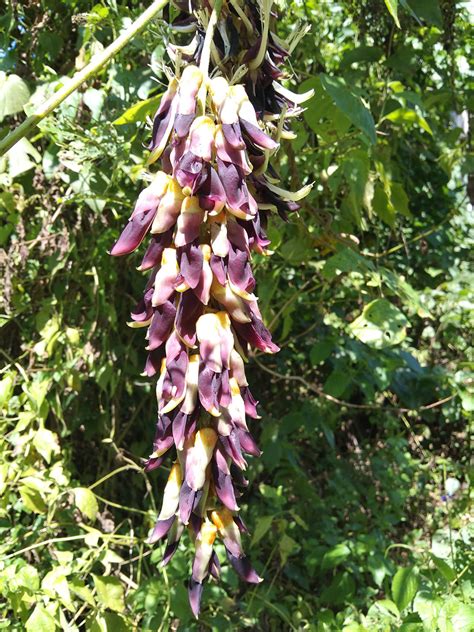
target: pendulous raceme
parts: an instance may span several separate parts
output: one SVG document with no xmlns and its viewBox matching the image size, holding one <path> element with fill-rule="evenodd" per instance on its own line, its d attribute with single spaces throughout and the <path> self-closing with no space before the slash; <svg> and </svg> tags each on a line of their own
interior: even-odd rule
<svg viewBox="0 0 474 632">
<path fill-rule="evenodd" d="M 301 104 L 312 94 L 294 94 L 280 84 L 285 75 L 280 68 L 301 35 L 297 28 L 290 41 L 281 41 L 273 31 L 275 20 L 271 0 L 186 1 L 174 2 L 179 14 L 170 26 L 177 32 L 193 33 L 192 41 L 185 46 L 168 45 L 168 52 L 175 69 L 167 69 L 169 84 L 153 121 L 148 164 L 160 168 L 149 172 L 149 185 L 140 193 L 131 217 L 110 254 L 118 256 L 133 253 L 148 235 L 149 242 L 139 269 L 151 272 L 141 300 L 131 314 L 132 326 L 146 328 L 148 357 L 144 371 L 150 377 L 157 376 L 156 389 L 158 416 L 153 449 L 145 468 L 153 471 L 167 459 L 172 462 L 160 513 L 150 539 L 151 543 L 167 539 L 162 564 L 169 563 L 187 527 L 196 546 L 189 587 L 190 608 L 198 617 L 203 586 L 209 575 L 219 578 L 220 564 L 213 545 L 218 537 L 222 540 L 229 562 L 243 579 L 253 584 L 262 581 L 242 549 L 241 533 L 247 531 L 239 513 L 238 500 L 245 486 L 246 455 L 259 456 L 260 451 L 248 429 L 247 418 L 258 419 L 257 406 L 246 377 L 245 366 L 251 348 L 272 354 L 279 350 L 262 321 L 251 264 L 251 253 L 268 254 L 269 241 L 264 231 L 269 214 L 277 212 L 283 219 L 299 208 L 298 202 L 310 191 L 310 185 L 293 194 L 279 187 L 278 176 L 270 161 L 284 139 L 293 138 L 287 123 L 302 112 Z"/>
</svg>

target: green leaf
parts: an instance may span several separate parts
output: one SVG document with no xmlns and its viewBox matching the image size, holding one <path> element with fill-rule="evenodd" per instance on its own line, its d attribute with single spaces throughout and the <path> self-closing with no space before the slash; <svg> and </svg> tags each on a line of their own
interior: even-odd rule
<svg viewBox="0 0 474 632">
<path fill-rule="evenodd" d="M 398 0 L 385 0 L 385 3 L 389 12 L 392 16 L 397 26 L 400 28 L 400 23 L 398 17 Z"/>
<path fill-rule="evenodd" d="M 35 434 L 33 440 L 33 444 L 37 451 L 43 458 L 49 464 L 53 455 L 58 455 L 60 452 L 60 447 L 58 442 L 58 438 L 56 434 L 44 428 L 40 428 Z"/>
<path fill-rule="evenodd" d="M 380 613 L 384 615 L 390 615 L 394 616 L 398 618 L 400 613 L 395 603 L 388 599 L 383 599 L 378 601 L 369 609 L 368 616 L 374 615 L 374 611 Z"/>
<path fill-rule="evenodd" d="M 339 543 L 331 549 L 325 553 L 323 557 L 321 566 L 322 570 L 326 570 L 334 568 L 343 562 L 351 555 L 351 551 L 347 544 L 343 543 Z"/>
<path fill-rule="evenodd" d="M 154 114 L 158 107 L 162 97 L 162 93 L 139 102 L 128 109 L 112 123 L 115 125 L 122 125 L 140 122 L 144 122 L 148 116 L 150 116 Z"/>
<path fill-rule="evenodd" d="M 103 613 L 97 613 L 94 618 L 88 619 L 87 632 L 130 632 L 130 626 L 122 616 L 112 612 L 107 612 Z"/>
<path fill-rule="evenodd" d="M 417 569 L 410 567 L 406 567 L 404 568 L 399 568 L 392 581 L 392 594 L 393 600 L 396 604 L 399 610 L 402 611 L 412 602 L 418 590 L 419 582 Z"/>
<path fill-rule="evenodd" d="M 438 624 L 440 632 L 472 632 L 474 629 L 474 608 L 470 605 L 462 603 L 452 596 L 443 606 L 441 609 L 438 620 Z"/>
<path fill-rule="evenodd" d="M 420 590 L 417 594 L 414 601 L 414 610 L 419 616 L 423 622 L 427 630 L 435 629 L 439 614 L 439 612 L 443 604 L 442 599 L 425 590 Z"/>
<path fill-rule="evenodd" d="M 395 211 L 411 219 L 412 215 L 409 209 L 409 199 L 407 194 L 402 184 L 395 182 L 391 182 L 391 196 L 390 194 L 391 203 Z"/>
<path fill-rule="evenodd" d="M 266 534 L 270 529 L 274 519 L 274 516 L 271 515 L 267 516 L 263 516 L 258 519 L 254 530 L 253 535 L 251 542 L 251 547 L 255 546 Z"/>
<path fill-rule="evenodd" d="M 321 601 L 323 604 L 334 605 L 338 605 L 342 604 L 350 599 L 355 591 L 355 581 L 351 574 L 347 572 L 343 572 L 335 575 L 335 576 L 328 587 L 324 589 L 320 596 Z"/>
<path fill-rule="evenodd" d="M 317 76 L 304 82 L 300 87 L 301 93 L 311 89 L 315 90 L 315 95 L 309 102 L 304 114 L 307 125 L 325 141 L 330 142 L 343 137 L 351 126 L 351 121 L 339 108 L 335 108 L 331 97 L 323 88 L 321 79 Z"/>
<path fill-rule="evenodd" d="M 83 581 L 76 577 L 72 577 L 69 581 L 69 587 L 72 593 L 93 607 L 95 606 L 94 598 L 92 592 L 88 586 Z"/>
<path fill-rule="evenodd" d="M 334 342 L 331 340 L 321 340 L 312 347 L 310 351 L 310 360 L 313 365 L 317 365 L 326 360 L 330 355 L 334 348 Z"/>
<path fill-rule="evenodd" d="M 41 585 L 42 590 L 49 596 L 53 598 L 57 595 L 63 604 L 70 609 L 72 608 L 71 597 L 67 579 L 63 567 L 57 566 L 47 573 L 43 579 Z"/>
<path fill-rule="evenodd" d="M 39 491 L 25 485 L 22 485 L 19 489 L 20 494 L 22 501 L 26 508 L 35 513 L 41 514 L 47 512 L 47 507 Z"/>
<path fill-rule="evenodd" d="M 325 393 L 334 397 L 340 397 L 344 393 L 346 389 L 352 381 L 352 374 L 348 371 L 338 369 L 334 369 L 331 373 L 325 383 L 323 389 Z"/>
<path fill-rule="evenodd" d="M 394 110 L 385 116 L 384 116 L 382 120 L 388 120 L 398 124 L 406 123 L 410 125 L 416 124 L 431 135 L 434 135 L 428 123 L 423 116 L 413 109 L 403 107 Z"/>
<path fill-rule="evenodd" d="M 431 553 L 431 558 L 436 567 L 444 578 L 449 582 L 453 581 L 457 575 L 455 570 L 450 566 L 442 559 L 438 557 Z"/>
<path fill-rule="evenodd" d="M 124 588 L 118 578 L 109 576 L 102 576 L 92 575 L 97 594 L 97 599 L 99 603 L 105 607 L 116 612 L 123 612 L 125 609 L 124 594 Z"/>
<path fill-rule="evenodd" d="M 403 313 L 386 299 L 376 299 L 364 307 L 362 314 L 351 323 L 349 327 L 350 331 L 360 340 L 369 346 L 376 349 L 381 349 L 395 345 L 403 341 L 406 336 L 406 329 L 410 323 Z"/>
<path fill-rule="evenodd" d="M 16 374 L 13 370 L 5 375 L 1 381 L 0 379 L 0 410 L 4 407 L 7 408 L 12 394 L 15 382 L 15 378 Z"/>
<path fill-rule="evenodd" d="M 389 573 L 389 568 L 386 559 L 382 556 L 378 554 L 375 554 L 368 557 L 367 562 L 367 566 L 371 573 L 375 583 L 380 588 L 382 585 L 385 578 Z"/>
<path fill-rule="evenodd" d="M 86 488 L 79 487 L 74 489 L 73 492 L 76 506 L 78 507 L 82 514 L 83 514 L 91 521 L 95 520 L 98 510 L 98 503 L 94 493 L 90 489 Z"/>
<path fill-rule="evenodd" d="M 30 95 L 30 91 L 25 81 L 15 74 L 7 75 L 4 71 L 0 71 L 0 122 L 7 116 L 18 113 L 23 110 L 23 106 L 29 101 Z"/>
<path fill-rule="evenodd" d="M 20 586 L 26 588 L 32 592 L 38 590 L 40 583 L 39 576 L 38 572 L 36 568 L 30 565 L 25 565 L 20 568 L 15 574 L 14 580 L 10 584 L 11 588 L 14 581 L 14 589 Z"/>
<path fill-rule="evenodd" d="M 406 0 L 409 7 L 413 10 L 417 17 L 430 24 L 434 24 L 435 26 L 442 27 L 443 23 L 443 18 L 439 3 L 439 0 Z"/>
<path fill-rule="evenodd" d="M 322 85 L 327 93 L 330 95 L 335 104 L 354 125 L 363 132 L 372 145 L 376 143 L 376 133 L 374 120 L 370 111 L 364 104 L 360 98 L 352 93 L 346 85 L 343 79 L 321 74 L 320 76 Z"/>
<path fill-rule="evenodd" d="M 328 280 L 333 280 L 334 278 L 342 273 L 355 272 L 365 273 L 373 267 L 372 263 L 359 254 L 353 249 L 348 247 L 340 250 L 334 255 L 327 260 L 322 271 L 322 276 Z"/>
<path fill-rule="evenodd" d="M 285 533 L 281 537 L 279 541 L 279 547 L 280 559 L 281 567 L 285 565 L 289 556 L 297 552 L 300 547 L 296 541 Z"/>
<path fill-rule="evenodd" d="M 99 119 L 106 97 L 105 92 L 94 88 L 88 88 L 83 95 L 83 100 L 85 104 L 90 110 L 92 114 L 92 118 L 96 120 Z"/>
<path fill-rule="evenodd" d="M 42 605 L 38 604 L 26 622 L 26 632 L 53 632 L 58 628 L 55 620 L 47 610 Z"/>
<path fill-rule="evenodd" d="M 35 167 L 41 160 L 41 155 L 27 138 L 21 138 L 6 154 L 3 160 L 8 162 L 8 172 L 11 178 L 15 178 L 25 172 Z M 2 170 L 2 161 L 0 158 L 0 173 Z"/>
<path fill-rule="evenodd" d="M 383 49 L 379 47 L 362 45 L 345 51 L 341 63 L 341 69 L 354 63 L 367 62 L 377 62 L 383 57 L 384 53 Z"/>
<path fill-rule="evenodd" d="M 385 223 L 392 228 L 395 226 L 395 211 L 388 196 L 384 187 L 381 183 L 377 183 L 374 190 L 374 194 L 372 202 L 372 208 L 376 215 Z"/>
</svg>

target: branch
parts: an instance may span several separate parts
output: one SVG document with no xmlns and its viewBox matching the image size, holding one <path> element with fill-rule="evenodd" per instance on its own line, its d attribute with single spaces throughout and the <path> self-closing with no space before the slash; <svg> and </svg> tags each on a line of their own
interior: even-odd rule
<svg viewBox="0 0 474 632">
<path fill-rule="evenodd" d="M 456 397 L 456 394 L 451 395 L 430 404 L 421 406 L 417 408 L 407 408 L 395 407 L 391 405 L 386 406 L 382 406 L 374 404 L 357 404 L 341 400 L 326 393 L 321 389 L 310 383 L 301 376 L 289 375 L 281 374 L 263 365 L 254 355 L 252 357 L 256 364 L 264 371 L 278 379 L 288 381 L 295 381 L 301 383 L 309 390 L 333 403 L 350 408 L 364 410 L 385 410 L 392 413 L 402 413 L 419 412 L 432 409 L 441 406 Z"/>
<path fill-rule="evenodd" d="M 37 125 L 42 120 L 55 109 L 83 83 L 89 79 L 101 69 L 145 27 L 164 7 L 169 0 L 155 0 L 143 14 L 134 22 L 113 42 L 102 52 L 94 57 L 82 70 L 78 72 L 59 90 L 47 100 L 31 115 L 27 119 L 0 141 L 0 157 L 13 147 L 16 143 L 32 131 Z"/>
</svg>

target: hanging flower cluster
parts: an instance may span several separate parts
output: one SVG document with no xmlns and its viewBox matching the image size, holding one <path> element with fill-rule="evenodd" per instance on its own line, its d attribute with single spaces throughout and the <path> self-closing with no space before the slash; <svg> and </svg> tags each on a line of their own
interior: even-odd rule
<svg viewBox="0 0 474 632">
<path fill-rule="evenodd" d="M 198 616 L 203 585 L 209 575 L 219 578 L 219 560 L 213 547 L 216 537 L 222 538 L 229 562 L 245 580 L 254 584 L 261 581 L 243 551 L 240 534 L 246 530 L 238 514 L 238 499 L 247 483 L 243 473 L 247 466 L 246 455 L 259 456 L 260 452 L 248 429 L 247 418 L 258 418 L 255 400 L 247 382 L 244 366 L 250 348 L 269 353 L 278 351 L 260 315 L 251 265 L 251 252 L 266 254 L 270 243 L 264 231 L 268 214 L 277 211 L 283 218 L 300 207 L 297 202 L 309 192 L 309 186 L 294 194 L 280 188 L 269 158 L 278 149 L 281 138 L 292 137 L 287 127 L 288 119 L 301 113 L 300 103 L 310 95 L 293 95 L 277 82 L 283 75 L 278 66 L 287 56 L 291 43 L 282 43 L 271 30 L 271 0 L 214 2 L 191 2 L 175 2 L 181 12 L 174 23 L 175 29 L 196 32 L 193 41 L 186 47 L 168 46 L 176 68 L 153 122 L 149 164 L 160 162 L 160 169 L 151 174 L 149 186 L 141 192 L 127 225 L 110 254 L 126 255 L 136 250 L 148 234 L 151 238 L 139 269 L 152 271 L 142 297 L 132 314 L 132 327 L 147 327 L 148 357 L 145 369 L 147 376 L 157 376 L 158 419 L 152 453 L 147 462 L 147 471 L 159 467 L 169 455 L 173 461 L 163 497 L 162 507 L 150 541 L 167 540 L 162 564 L 168 563 L 177 548 L 182 532 L 187 526 L 196 545 L 188 598 L 194 614 Z"/>
</svg>

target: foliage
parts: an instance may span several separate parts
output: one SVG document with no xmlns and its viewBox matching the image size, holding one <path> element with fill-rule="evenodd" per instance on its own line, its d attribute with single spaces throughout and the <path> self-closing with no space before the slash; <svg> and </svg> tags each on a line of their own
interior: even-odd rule
<svg viewBox="0 0 474 632">
<path fill-rule="evenodd" d="M 184 583 L 190 560 L 183 548 L 171 568 L 159 569 L 160 552 L 145 542 L 156 515 L 157 479 L 165 480 L 166 472 L 145 476 L 141 466 L 153 437 L 155 410 L 151 384 L 139 375 L 144 362 L 140 334 L 123 326 L 143 276 L 107 255 L 142 184 L 146 116 L 156 107 L 164 80 L 160 68 L 164 37 L 170 36 L 164 23 L 156 21 L 91 82 L 42 122 L 35 136 L 18 144 L 0 164 L 0 239 L 3 287 L 2 344 L 0 483 L 1 497 L 0 626 L 13 630 L 93 630 L 238 629 L 460 631 L 474 630 L 472 528 L 469 522 L 469 431 L 474 407 L 472 333 L 473 324 L 472 273 L 468 258 L 474 244 L 470 138 L 462 123 L 473 101 L 466 81 L 471 50 L 466 3 L 419 0 L 355 1 L 285 3 L 280 35 L 290 33 L 298 19 L 310 29 L 294 53 L 292 70 L 301 81 L 301 92 L 314 87 L 316 94 L 297 127 L 297 138 L 279 153 L 280 171 L 289 188 L 316 181 L 299 219 L 270 223 L 273 256 L 256 261 L 261 309 L 283 351 L 276 357 L 253 356 L 249 378 L 256 386 L 265 413 L 256 430 L 264 457 L 249 467 L 250 490 L 241 503 L 254 536 L 248 545 L 264 583 L 254 589 L 243 586 L 225 566 L 221 585 L 209 584 L 200 623 L 192 623 Z M 113 39 L 148 4 L 136 1 L 44 0 L 11 4 L 0 20 L 0 111 L 3 134 L 21 120 L 23 115 Z"/>
</svg>

